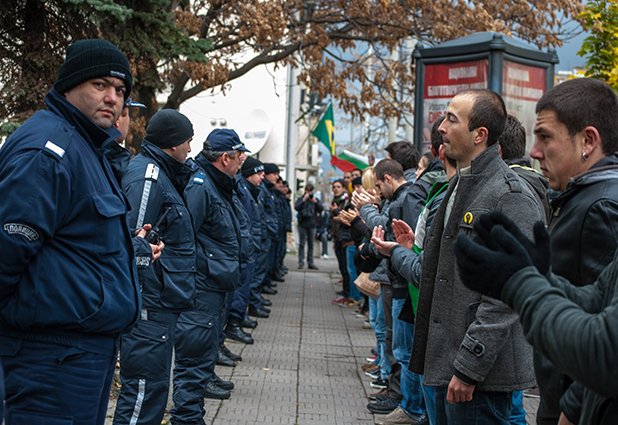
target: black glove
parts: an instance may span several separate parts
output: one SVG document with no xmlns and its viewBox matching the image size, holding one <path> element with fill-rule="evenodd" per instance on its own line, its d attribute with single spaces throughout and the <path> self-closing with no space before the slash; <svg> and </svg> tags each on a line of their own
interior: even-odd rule
<svg viewBox="0 0 618 425">
<path fill-rule="evenodd" d="M 484 240 L 479 244 L 466 235 L 459 235 L 454 244 L 454 251 L 459 268 L 460 276 L 464 285 L 471 289 L 494 298 L 500 299 L 503 288 L 507 281 L 518 271 L 533 264 L 524 247 L 518 240 L 501 225 L 495 225 L 488 236 L 491 241 L 491 248 Z"/>
<path fill-rule="evenodd" d="M 495 245 L 490 236 L 490 232 L 494 226 L 501 225 L 525 248 L 534 265 L 541 274 L 546 276 L 550 268 L 551 257 L 550 242 L 550 237 L 543 222 L 539 221 L 533 227 L 534 242 L 530 241 L 519 229 L 515 223 L 503 214 L 499 212 L 492 212 L 481 216 L 476 222 L 474 228 L 485 243 L 490 249 L 495 249 Z"/>
</svg>

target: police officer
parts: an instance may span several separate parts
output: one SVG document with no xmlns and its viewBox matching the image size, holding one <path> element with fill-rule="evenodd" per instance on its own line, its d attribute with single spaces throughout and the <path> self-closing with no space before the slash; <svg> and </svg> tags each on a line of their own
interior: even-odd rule
<svg viewBox="0 0 618 425">
<path fill-rule="evenodd" d="M 125 148 L 122 144 L 125 140 L 128 134 L 130 122 L 130 118 L 129 107 L 144 109 L 145 105 L 135 101 L 129 97 L 126 102 L 120 116 L 114 125 L 121 133 L 115 140 L 110 140 L 104 144 L 102 148 L 105 155 L 108 159 L 119 182 L 121 182 L 123 176 L 126 172 L 130 161 L 133 156 L 132 152 Z"/>
<path fill-rule="evenodd" d="M 260 189 L 266 216 L 267 216 L 267 224 L 269 236 L 271 242 L 268 271 L 262 284 L 262 292 L 271 295 L 277 294 L 277 290 L 272 287 L 277 285 L 272 280 L 282 281 L 281 276 L 277 276 L 278 264 L 277 252 L 279 252 L 280 236 L 283 230 L 282 221 L 281 217 L 282 213 L 279 201 L 278 192 L 276 188 L 276 183 L 279 178 L 279 167 L 273 163 L 264 163 L 264 169 L 265 177 Z M 268 308 L 263 310 L 268 312 Z"/>
<path fill-rule="evenodd" d="M 116 358 L 116 343 L 119 334 L 130 327 L 137 319 L 140 308 L 140 298 L 130 230 L 127 225 L 127 208 L 121 190 L 108 162 L 101 152 L 102 144 L 119 136 L 113 127 L 131 91 L 132 80 L 127 59 L 117 47 L 105 40 L 78 40 L 68 47 L 65 61 L 59 70 L 57 80 L 45 99 L 48 109 L 34 114 L 8 139 L 0 151 L 0 243 L 4 257 L 0 264 L 0 357 L 5 373 L 6 399 L 6 424 L 65 423 L 88 425 L 104 423 Z M 144 239 L 141 247 L 150 252 L 150 247 Z"/>
<path fill-rule="evenodd" d="M 251 292 L 251 285 L 257 270 L 257 258 L 262 249 L 262 211 L 258 202 L 258 187 L 262 180 L 263 166 L 260 161 L 252 157 L 247 157 L 239 173 L 236 177 L 236 190 L 241 207 L 248 217 L 248 242 L 251 246 L 247 250 L 247 255 L 241 255 L 241 271 L 242 285 L 234 293 L 231 305 L 230 312 L 225 332 L 225 337 L 247 344 L 253 344 L 253 338 L 241 328 L 245 318 Z M 252 179 L 258 185 L 251 184 L 247 178 Z M 251 322 L 245 322 L 246 325 L 252 326 Z"/>
<path fill-rule="evenodd" d="M 185 163 L 193 136 L 193 126 L 188 118 L 176 110 L 165 109 L 155 113 L 149 121 L 141 148 L 141 153 L 131 160 L 127 171 L 123 178 L 123 186 L 130 204 L 129 226 L 139 228 L 146 222 L 156 224 L 146 239 L 158 237 L 165 241 L 166 246 L 159 260 L 139 272 L 143 304 L 139 319 L 128 334 L 123 335 L 120 346 L 120 376 L 122 385 L 114 417 L 114 424 L 160 424 L 167 401 L 176 322 L 180 313 L 192 308 L 195 286 L 195 236 L 190 215 L 182 195 L 193 170 Z"/>
<path fill-rule="evenodd" d="M 203 424 L 204 408 L 204 391 L 215 384 L 213 379 L 215 362 L 219 350 L 220 322 L 223 318 L 226 294 L 240 286 L 240 226 L 233 197 L 234 177 L 244 161 L 247 150 L 235 131 L 228 129 L 215 129 L 207 137 L 203 149 L 195 159 L 197 169 L 185 190 L 185 199 L 191 212 L 197 239 L 197 258 L 196 293 L 194 310 L 180 314 L 176 330 L 174 382 L 172 424 Z"/>
</svg>

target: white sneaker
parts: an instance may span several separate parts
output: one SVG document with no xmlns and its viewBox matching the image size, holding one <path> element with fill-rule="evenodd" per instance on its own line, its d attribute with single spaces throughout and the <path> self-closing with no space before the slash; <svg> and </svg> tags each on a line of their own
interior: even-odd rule
<svg viewBox="0 0 618 425">
<path fill-rule="evenodd" d="M 329 256 L 325 254 L 320 257 L 323 259 L 329 259 Z"/>
</svg>

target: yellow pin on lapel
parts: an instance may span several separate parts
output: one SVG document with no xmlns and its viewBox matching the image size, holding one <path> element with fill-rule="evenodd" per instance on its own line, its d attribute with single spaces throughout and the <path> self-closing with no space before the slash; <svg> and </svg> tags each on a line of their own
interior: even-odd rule
<svg viewBox="0 0 618 425">
<path fill-rule="evenodd" d="M 464 215 L 463 219 L 464 223 L 469 225 L 473 223 L 474 218 L 473 214 L 470 212 L 466 212 Z"/>
</svg>

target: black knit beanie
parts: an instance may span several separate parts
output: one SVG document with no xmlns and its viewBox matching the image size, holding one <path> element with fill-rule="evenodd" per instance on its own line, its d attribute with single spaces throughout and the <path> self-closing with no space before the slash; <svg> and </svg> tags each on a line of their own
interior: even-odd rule
<svg viewBox="0 0 618 425">
<path fill-rule="evenodd" d="M 264 167 L 265 174 L 278 173 L 280 172 L 280 170 L 278 166 L 276 164 L 272 163 L 266 163 L 265 162 Z"/>
<path fill-rule="evenodd" d="M 132 86 L 132 78 L 129 64 L 124 54 L 113 44 L 106 40 L 100 39 L 87 39 L 76 41 L 68 46 L 65 61 L 59 70 L 54 87 L 58 92 L 63 93 L 76 86 L 90 79 L 102 77 L 115 77 L 124 81 L 126 87 L 125 100 L 129 97 Z"/>
<path fill-rule="evenodd" d="M 255 158 L 248 156 L 244 162 L 241 168 L 241 173 L 243 177 L 248 177 L 261 171 L 264 171 L 264 166 L 262 162 Z"/>
<path fill-rule="evenodd" d="M 194 133 L 192 123 L 186 116 L 174 109 L 162 109 L 153 115 L 147 125 L 145 139 L 162 149 L 174 147 L 180 145 L 193 137 Z"/>
</svg>

